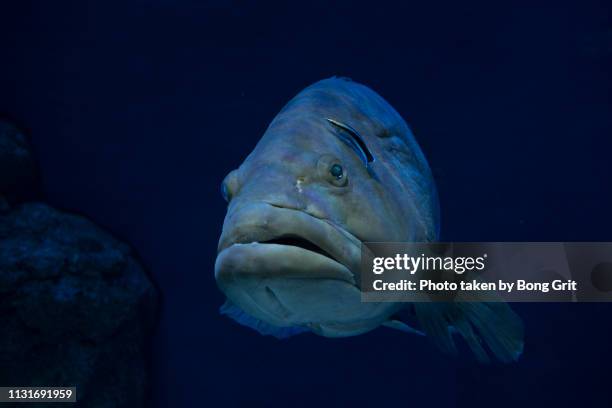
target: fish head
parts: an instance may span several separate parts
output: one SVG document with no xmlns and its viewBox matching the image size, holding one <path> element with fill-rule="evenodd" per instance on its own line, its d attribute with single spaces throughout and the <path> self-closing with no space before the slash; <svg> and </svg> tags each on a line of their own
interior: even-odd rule
<svg viewBox="0 0 612 408">
<path fill-rule="evenodd" d="M 229 203 L 218 247 L 215 275 L 219 287 L 234 304 L 253 317 L 278 327 L 304 327 L 324 336 L 343 336 L 359 334 L 377 327 L 396 309 L 393 303 L 361 303 L 359 274 L 362 241 L 408 241 L 429 240 L 436 234 L 435 193 L 429 169 L 403 120 L 382 98 L 365 86 L 347 80 L 334 78 L 319 82 L 304 90 L 288 103 L 272 122 L 252 152 L 238 168 L 227 175 L 222 184 L 223 195 Z"/>
</svg>

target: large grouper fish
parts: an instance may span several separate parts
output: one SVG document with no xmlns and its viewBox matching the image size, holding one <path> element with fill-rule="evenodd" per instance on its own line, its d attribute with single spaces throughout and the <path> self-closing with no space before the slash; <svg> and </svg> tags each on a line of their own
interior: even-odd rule
<svg viewBox="0 0 612 408">
<path fill-rule="evenodd" d="M 342 337 L 362 334 L 382 326 L 428 335 L 443 351 L 456 352 L 453 333 L 461 334 L 480 361 L 488 361 L 490 352 L 503 362 L 515 361 L 523 350 L 523 329 L 521 320 L 506 303 L 460 302 L 447 303 L 425 302 L 421 303 L 361 302 L 360 285 L 361 243 L 370 241 L 425 242 L 438 240 L 439 211 L 436 187 L 428 164 L 406 122 L 382 97 L 367 87 L 347 79 L 334 77 L 317 82 L 296 95 L 274 119 L 252 152 L 239 167 L 228 174 L 221 185 L 228 207 L 219 243 L 215 269 L 216 283 L 228 298 L 220 312 L 262 333 L 282 338 L 307 331 L 328 337 Z"/>
</svg>

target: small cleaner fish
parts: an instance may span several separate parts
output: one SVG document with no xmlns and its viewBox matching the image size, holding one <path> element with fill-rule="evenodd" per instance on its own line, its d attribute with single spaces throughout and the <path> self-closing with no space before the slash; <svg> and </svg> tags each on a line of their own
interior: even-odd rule
<svg viewBox="0 0 612 408">
<path fill-rule="evenodd" d="M 382 97 L 367 87 L 347 79 L 332 77 L 309 86 L 292 99 L 273 120 L 256 146 L 241 165 L 226 176 L 222 184 L 222 193 L 228 204 L 215 264 L 215 275 L 218 286 L 228 298 L 220 312 L 261 333 L 281 338 L 305 332 L 331 337 L 342 337 L 362 334 L 381 326 L 428 335 L 443 351 L 456 352 L 453 334 L 461 335 L 480 361 L 487 362 L 490 354 L 504 362 L 516 361 L 523 349 L 523 326 L 520 318 L 504 302 L 408 303 L 379 303 L 361 302 L 359 271 L 361 242 L 370 241 L 436 241 L 439 233 L 439 207 L 435 184 L 428 164 L 406 122 Z"/>
</svg>

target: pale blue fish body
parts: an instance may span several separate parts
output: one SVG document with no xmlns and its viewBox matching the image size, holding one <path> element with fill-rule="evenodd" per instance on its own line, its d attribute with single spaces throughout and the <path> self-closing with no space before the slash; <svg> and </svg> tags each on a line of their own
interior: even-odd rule
<svg viewBox="0 0 612 408">
<path fill-rule="evenodd" d="M 383 325 L 408 331 L 427 333 L 443 350 L 454 351 L 454 345 L 449 328 L 454 327 L 463 335 L 481 360 L 486 359 L 481 337 L 496 356 L 505 361 L 516 359 L 522 349 L 522 327 L 519 320 L 507 306 L 426 305 L 398 303 L 362 303 L 359 288 L 360 245 L 367 241 L 421 242 L 437 240 L 439 231 L 439 209 L 435 183 L 426 160 L 406 122 L 383 98 L 366 86 L 343 78 L 330 78 L 309 86 L 292 99 L 273 120 L 261 139 L 239 168 L 228 174 L 223 183 L 223 190 L 229 204 L 220 241 L 215 273 L 219 288 L 229 297 L 221 312 L 263 333 L 283 337 L 307 331 L 330 337 L 359 335 Z M 482 335 L 479 317 L 483 314 L 502 315 L 504 324 Z M 410 315 L 419 327 L 411 328 L 401 316 Z"/>
</svg>

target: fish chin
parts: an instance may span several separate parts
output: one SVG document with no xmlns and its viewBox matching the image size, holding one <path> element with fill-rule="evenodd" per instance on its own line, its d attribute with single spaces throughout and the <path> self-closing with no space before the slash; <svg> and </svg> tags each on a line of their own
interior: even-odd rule
<svg viewBox="0 0 612 408">
<path fill-rule="evenodd" d="M 318 334 L 331 337 L 346 336 L 360 334 L 376 327 L 386 319 L 387 313 L 381 312 L 385 305 L 361 302 L 361 295 L 350 270 L 340 263 L 324 255 L 295 246 L 256 242 L 245 244 L 233 244 L 220 252 L 215 263 L 215 274 L 218 285 L 230 300 L 251 316 L 278 327 L 306 327 Z"/>
</svg>

